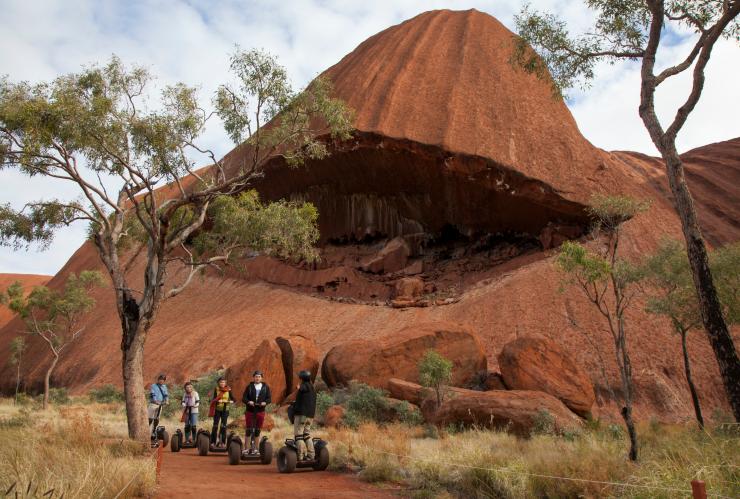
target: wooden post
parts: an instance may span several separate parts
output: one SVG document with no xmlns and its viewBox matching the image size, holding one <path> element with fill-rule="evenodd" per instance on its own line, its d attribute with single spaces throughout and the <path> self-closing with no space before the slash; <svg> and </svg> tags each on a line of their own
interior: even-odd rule
<svg viewBox="0 0 740 499">
<path fill-rule="evenodd" d="M 692 489 L 693 499 L 707 499 L 707 495 L 705 482 L 701 480 L 693 480 L 691 483 Z"/>
</svg>

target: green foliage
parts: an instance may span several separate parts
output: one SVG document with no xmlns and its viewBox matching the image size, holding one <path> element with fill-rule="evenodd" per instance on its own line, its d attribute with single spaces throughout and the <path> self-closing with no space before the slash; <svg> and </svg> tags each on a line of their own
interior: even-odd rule
<svg viewBox="0 0 740 499">
<path fill-rule="evenodd" d="M 360 422 L 364 422 L 373 421 L 378 422 L 383 420 L 384 415 L 388 410 L 387 391 L 372 387 L 365 384 L 352 382 L 349 388 L 349 396 L 346 401 L 347 412 L 345 415 L 345 422 L 354 419 Z"/>
<path fill-rule="evenodd" d="M 320 391 L 316 393 L 316 413 L 318 417 L 323 417 L 328 409 L 336 403 L 330 391 Z"/>
<path fill-rule="evenodd" d="M 552 78 L 551 83 L 556 94 L 562 94 L 565 90 L 578 86 L 587 87 L 593 78 L 596 63 L 603 60 L 613 65 L 618 59 L 636 60 L 642 58 L 645 52 L 652 17 L 647 3 L 640 0 L 617 1 L 613 0 L 586 0 L 585 4 L 595 15 L 595 22 L 582 34 L 572 35 L 566 23 L 556 15 L 531 9 L 529 5 L 525 5 L 515 19 L 516 30 L 520 37 L 514 42 L 512 62 L 517 66 L 543 79 L 547 79 L 548 71 Z M 696 32 L 709 29 L 723 13 L 719 2 L 690 2 L 675 0 L 665 2 L 665 13 L 660 23 L 682 25 Z M 740 29 L 737 20 L 733 20 L 721 34 L 728 39 L 736 39 Z"/>
<path fill-rule="evenodd" d="M 723 310 L 725 316 L 725 320 L 730 324 L 740 324 L 740 242 L 736 242 L 722 247 L 710 253 L 710 266 L 713 278 Z"/>
<path fill-rule="evenodd" d="M 8 359 L 8 364 L 15 366 L 22 360 L 22 356 L 26 349 L 27 345 L 25 338 L 21 336 L 17 336 L 10 342 L 10 350 L 11 354 Z M 0 298 L 2 295 L 0 293 Z"/>
<path fill-rule="evenodd" d="M 214 200 L 209 209 L 208 215 L 212 223 L 210 230 L 201 232 L 193 241 L 193 246 L 199 254 L 210 253 L 228 253 L 233 250 L 253 251 L 285 258 L 303 259 L 314 262 L 318 257 L 314 244 L 318 241 L 319 233 L 317 226 L 318 213 L 313 204 L 282 201 L 266 204 L 261 203 L 257 191 L 251 190 L 236 196 L 220 196 Z"/>
<path fill-rule="evenodd" d="M 437 397 L 437 404 L 441 406 L 442 400 L 442 387 L 451 380 L 453 363 L 432 349 L 426 351 L 418 365 L 420 385 L 434 389 Z"/>
<path fill-rule="evenodd" d="M 67 388 L 60 387 L 62 388 L 50 388 L 49 397 L 51 403 L 58 405 L 64 405 L 70 403 L 70 399 Z"/>
<path fill-rule="evenodd" d="M 649 202 L 632 198 L 628 196 L 616 195 L 609 195 L 595 194 L 590 201 L 588 211 L 596 222 L 598 227 L 610 231 L 616 231 L 621 225 L 635 216 L 647 210 L 651 206 Z"/>
<path fill-rule="evenodd" d="M 409 426 L 421 426 L 424 422 L 424 418 L 419 409 L 415 407 L 407 401 L 400 401 L 395 404 L 393 408 L 400 422 Z"/>
<path fill-rule="evenodd" d="M 331 97 L 332 85 L 326 78 L 318 77 L 301 92 L 295 93 L 288 82 L 287 72 L 272 55 L 260 50 L 245 51 L 237 47 L 230 60 L 231 69 L 239 83 L 235 86 L 223 85 L 218 89 L 214 102 L 218 114 L 224 123 L 227 132 L 235 143 L 245 141 L 254 148 L 256 162 L 263 155 L 278 152 L 292 165 L 301 164 L 306 158 L 324 158 L 327 154 L 326 144 L 319 138 L 319 130 L 324 129 L 334 138 L 345 140 L 351 136 L 353 115 L 342 101 Z M 261 128 L 268 120 L 273 120 L 269 128 Z M 250 104 L 253 110 L 250 114 Z"/>
<path fill-rule="evenodd" d="M 93 401 L 99 403 L 115 403 L 124 401 L 124 393 L 111 384 L 107 384 L 97 388 L 91 389 L 88 393 L 88 397 Z"/>
</svg>

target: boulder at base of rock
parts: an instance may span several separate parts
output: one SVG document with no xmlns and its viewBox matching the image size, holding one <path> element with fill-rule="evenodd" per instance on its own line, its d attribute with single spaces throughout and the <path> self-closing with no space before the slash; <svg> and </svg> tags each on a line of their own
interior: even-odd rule
<svg viewBox="0 0 740 499">
<path fill-rule="evenodd" d="M 422 295 L 424 291 L 424 281 L 419 277 L 408 277 L 398 280 L 395 284 L 395 290 L 394 295 L 396 299 L 413 299 Z"/>
<path fill-rule="evenodd" d="M 396 237 L 388 242 L 378 253 L 363 260 L 360 267 L 364 272 L 379 273 L 391 273 L 401 270 L 406 267 L 411 251 L 405 240 L 401 237 Z"/>
<path fill-rule="evenodd" d="M 538 390 L 549 394 L 559 399 L 576 414 L 585 417 L 589 414 L 595 401 L 595 395 L 593 386 L 586 372 L 573 362 L 568 354 L 556 343 L 544 337 L 524 336 L 506 344 L 497 358 L 505 386 L 512 390 Z"/>
<path fill-rule="evenodd" d="M 453 363 L 451 386 L 465 386 L 479 371 L 486 371 L 487 361 L 485 353 L 478 338 L 469 327 L 451 323 L 438 322 L 410 326 L 378 341 L 356 340 L 337 345 L 328 352 L 322 364 L 322 378 L 328 386 L 347 385 L 352 379 L 379 388 L 388 389 L 388 379 L 393 377 L 416 382 L 418 378 L 418 365 L 427 350 L 433 349 Z"/>
<path fill-rule="evenodd" d="M 272 403 L 279 404 L 284 398 L 286 394 L 286 382 L 282 359 L 282 354 L 275 341 L 265 339 L 248 358 L 226 369 L 226 378 L 233 391 L 234 398 L 240 402 L 244 391 L 252 379 L 254 370 L 263 371 L 264 381 L 271 387 Z"/>
<path fill-rule="evenodd" d="M 495 390 L 506 390 L 507 388 L 505 384 L 502 376 L 500 373 L 493 371 L 488 371 L 484 386 L 486 391 Z"/>
<path fill-rule="evenodd" d="M 284 368 L 288 392 L 293 391 L 300 382 L 298 377 L 298 373 L 303 370 L 307 370 L 311 372 L 311 378 L 314 382 L 319 371 L 320 359 L 320 352 L 314 341 L 308 338 L 298 335 L 292 335 L 286 338 L 284 337 L 277 337 L 276 342 L 282 353 L 282 361 Z"/>
<path fill-rule="evenodd" d="M 451 387 L 446 390 L 441 407 L 437 408 L 430 390 L 416 384 L 392 378 L 389 382 L 389 391 L 393 397 L 406 400 L 421 407 L 425 418 L 428 422 L 442 426 L 453 424 L 473 425 L 501 429 L 506 428 L 519 435 L 528 436 L 544 410 L 552 417 L 555 431 L 582 426 L 582 421 L 559 400 L 545 392 L 520 390 L 512 391 L 495 390 L 484 392 Z"/>
<path fill-rule="evenodd" d="M 345 409 L 340 405 L 333 405 L 327 409 L 323 419 L 326 427 L 338 428 L 340 425 L 345 413 Z"/>
</svg>

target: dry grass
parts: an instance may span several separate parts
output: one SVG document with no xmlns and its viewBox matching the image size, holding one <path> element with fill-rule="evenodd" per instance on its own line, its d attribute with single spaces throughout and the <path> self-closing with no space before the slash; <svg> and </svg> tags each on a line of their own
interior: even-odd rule
<svg viewBox="0 0 740 499">
<path fill-rule="evenodd" d="M 370 481 L 400 482 L 410 486 L 418 497 L 514 498 L 537 497 L 680 497 L 686 494 L 661 488 L 690 490 L 690 481 L 698 476 L 707 482 L 710 493 L 728 497 L 738 497 L 740 490 L 740 446 L 736 437 L 698 432 L 686 428 L 645 425 L 640 429 L 643 436 L 642 461 L 635 466 L 626 459 L 626 442 L 621 438 L 600 430 L 585 431 L 568 439 L 547 434 L 521 439 L 505 433 L 475 430 L 452 434 L 444 434 L 438 439 L 424 437 L 424 429 L 393 425 L 381 428 L 373 424 L 365 424 L 355 431 L 345 429 L 328 431 L 327 437 L 331 445 L 333 470 L 360 470 L 360 477 Z M 625 487 L 596 482 L 615 482 L 657 487 L 649 488 Z M 593 482 L 556 479 L 538 475 L 588 479 Z"/>
<path fill-rule="evenodd" d="M 9 496 L 28 498 L 36 497 L 59 498 L 63 492 L 65 497 L 112 498 L 131 481 L 120 497 L 144 497 L 153 495 L 155 484 L 155 470 L 150 455 L 152 449 L 127 439 L 125 423 L 118 404 L 113 407 L 98 404 L 62 406 L 45 411 L 24 409 L 12 406 L 11 401 L 0 401 L 0 469 L 0 494 L 9 491 Z"/>
</svg>

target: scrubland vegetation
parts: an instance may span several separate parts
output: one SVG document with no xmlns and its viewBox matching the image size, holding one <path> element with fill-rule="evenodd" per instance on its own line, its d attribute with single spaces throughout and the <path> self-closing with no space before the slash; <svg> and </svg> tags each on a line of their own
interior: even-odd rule
<svg viewBox="0 0 740 499">
<path fill-rule="evenodd" d="M 102 405 L 85 398 L 69 400 L 64 405 L 53 405 L 47 410 L 40 410 L 40 401 L 24 397 L 22 404 L 14 405 L 10 399 L 0 400 L 0 491 L 1 497 L 46 498 L 74 497 L 95 498 L 123 498 L 152 496 L 155 485 L 155 470 L 150 448 L 128 439 L 124 406 L 120 401 Z"/>
</svg>

